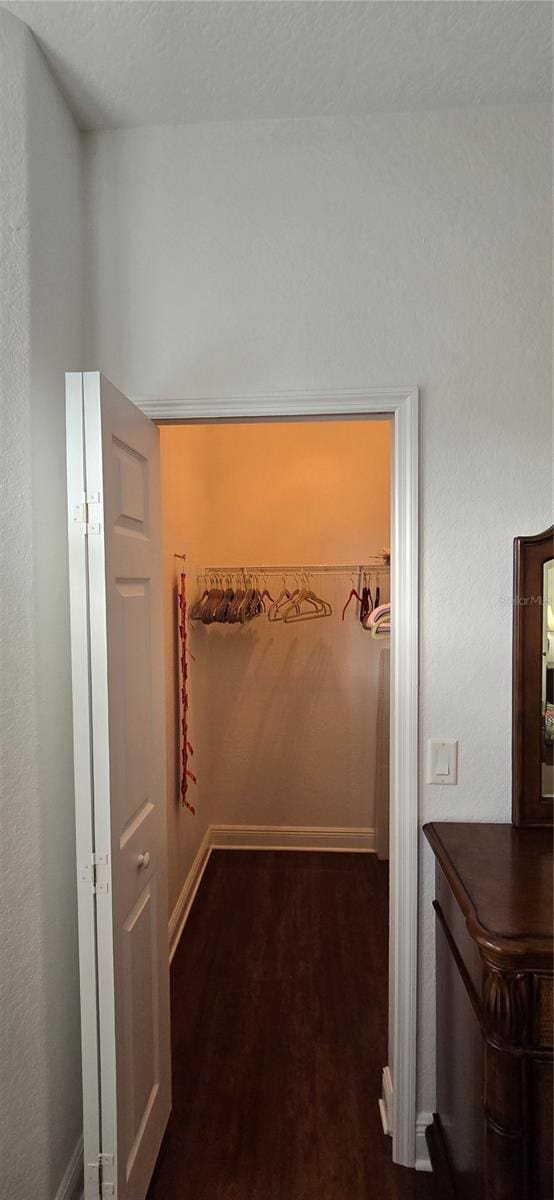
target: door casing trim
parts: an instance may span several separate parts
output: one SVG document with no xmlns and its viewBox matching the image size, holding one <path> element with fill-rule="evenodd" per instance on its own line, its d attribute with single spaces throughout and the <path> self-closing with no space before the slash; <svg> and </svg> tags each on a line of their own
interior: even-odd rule
<svg viewBox="0 0 554 1200">
<path fill-rule="evenodd" d="M 331 418 L 392 416 L 394 426 L 391 594 L 395 628 L 391 640 L 391 769 L 389 1011 L 389 1065 L 393 1086 L 391 1110 L 393 1161 L 414 1168 L 416 1156 L 416 1067 L 418 906 L 418 743 L 419 457 L 419 395 L 417 386 L 401 387 L 340 389 L 212 396 L 181 399 L 130 397 L 143 413 L 159 423 L 242 421 L 327 417 Z"/>
</svg>

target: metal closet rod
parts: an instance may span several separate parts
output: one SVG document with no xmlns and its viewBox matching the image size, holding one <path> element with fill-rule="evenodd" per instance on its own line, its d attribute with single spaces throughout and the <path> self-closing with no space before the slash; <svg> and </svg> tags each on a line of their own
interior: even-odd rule
<svg viewBox="0 0 554 1200">
<path fill-rule="evenodd" d="M 376 557 L 363 563 L 331 565 L 309 565 L 303 564 L 283 566 L 207 566 L 200 572 L 200 576 L 244 574 L 248 575 L 291 574 L 302 572 L 309 574 L 343 574 L 358 573 L 373 569 L 388 570 L 390 564 L 385 557 Z"/>
</svg>

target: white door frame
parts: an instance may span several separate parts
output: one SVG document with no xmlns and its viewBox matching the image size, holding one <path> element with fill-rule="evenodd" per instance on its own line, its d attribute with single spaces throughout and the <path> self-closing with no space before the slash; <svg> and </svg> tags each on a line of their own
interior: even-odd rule
<svg viewBox="0 0 554 1200">
<path fill-rule="evenodd" d="M 391 642 L 392 664 L 391 716 L 390 942 L 389 959 L 389 1069 L 385 1074 L 384 1100 L 385 1120 L 393 1136 L 393 1161 L 413 1168 L 416 1154 L 416 1047 L 417 1019 L 418 849 L 418 455 L 419 432 L 417 387 L 401 387 L 293 392 L 174 400 L 133 397 L 134 401 L 144 414 L 157 421 L 257 420 L 265 418 L 334 417 L 393 414 L 394 419 L 393 520 L 391 596 L 394 613 L 394 635 Z"/>
</svg>

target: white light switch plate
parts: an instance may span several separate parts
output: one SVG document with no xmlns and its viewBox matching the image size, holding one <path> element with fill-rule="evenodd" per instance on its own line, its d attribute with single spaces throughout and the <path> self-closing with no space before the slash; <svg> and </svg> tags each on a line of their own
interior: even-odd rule
<svg viewBox="0 0 554 1200">
<path fill-rule="evenodd" d="M 457 783 L 458 747 L 458 740 L 446 739 L 437 740 L 433 739 L 428 741 L 428 761 L 427 780 L 428 784 L 452 785 Z"/>
</svg>

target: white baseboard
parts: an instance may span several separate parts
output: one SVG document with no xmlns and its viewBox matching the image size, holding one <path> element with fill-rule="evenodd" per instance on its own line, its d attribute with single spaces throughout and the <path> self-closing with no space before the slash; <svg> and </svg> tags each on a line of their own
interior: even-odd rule
<svg viewBox="0 0 554 1200">
<path fill-rule="evenodd" d="M 65 1172 L 55 1196 L 54 1200 L 78 1200 L 83 1194 L 83 1137 L 81 1135 L 75 1147 Z"/>
<path fill-rule="evenodd" d="M 432 1167 L 427 1146 L 425 1135 L 425 1131 L 428 1126 L 432 1124 L 433 1116 L 431 1112 L 418 1112 L 416 1119 L 416 1154 L 415 1169 L 419 1171 L 432 1171 Z"/>
<path fill-rule="evenodd" d="M 367 828 L 311 827 L 281 826 L 213 825 L 210 829 L 210 844 L 212 848 L 289 850 L 298 851 L 304 850 L 325 851 L 375 852 L 375 830 Z"/>
<path fill-rule="evenodd" d="M 432 1114 L 428 1112 L 419 1112 L 416 1119 L 415 1160 L 414 1166 L 417 1171 L 432 1171 L 425 1135 L 426 1127 L 432 1123 Z M 384 1134 L 392 1137 L 393 1127 L 392 1119 L 393 1105 L 393 1084 L 390 1070 L 387 1065 L 382 1071 L 382 1095 L 378 1102 Z"/>
<path fill-rule="evenodd" d="M 169 954 L 170 962 L 172 961 L 208 861 L 211 849 L 211 828 L 208 828 L 204 836 L 169 921 Z"/>
<path fill-rule="evenodd" d="M 384 1133 L 388 1136 L 392 1136 L 393 1129 L 392 1120 L 392 1103 L 393 1091 L 392 1078 L 390 1069 L 387 1065 L 382 1072 L 382 1093 L 378 1103 Z"/>
</svg>

